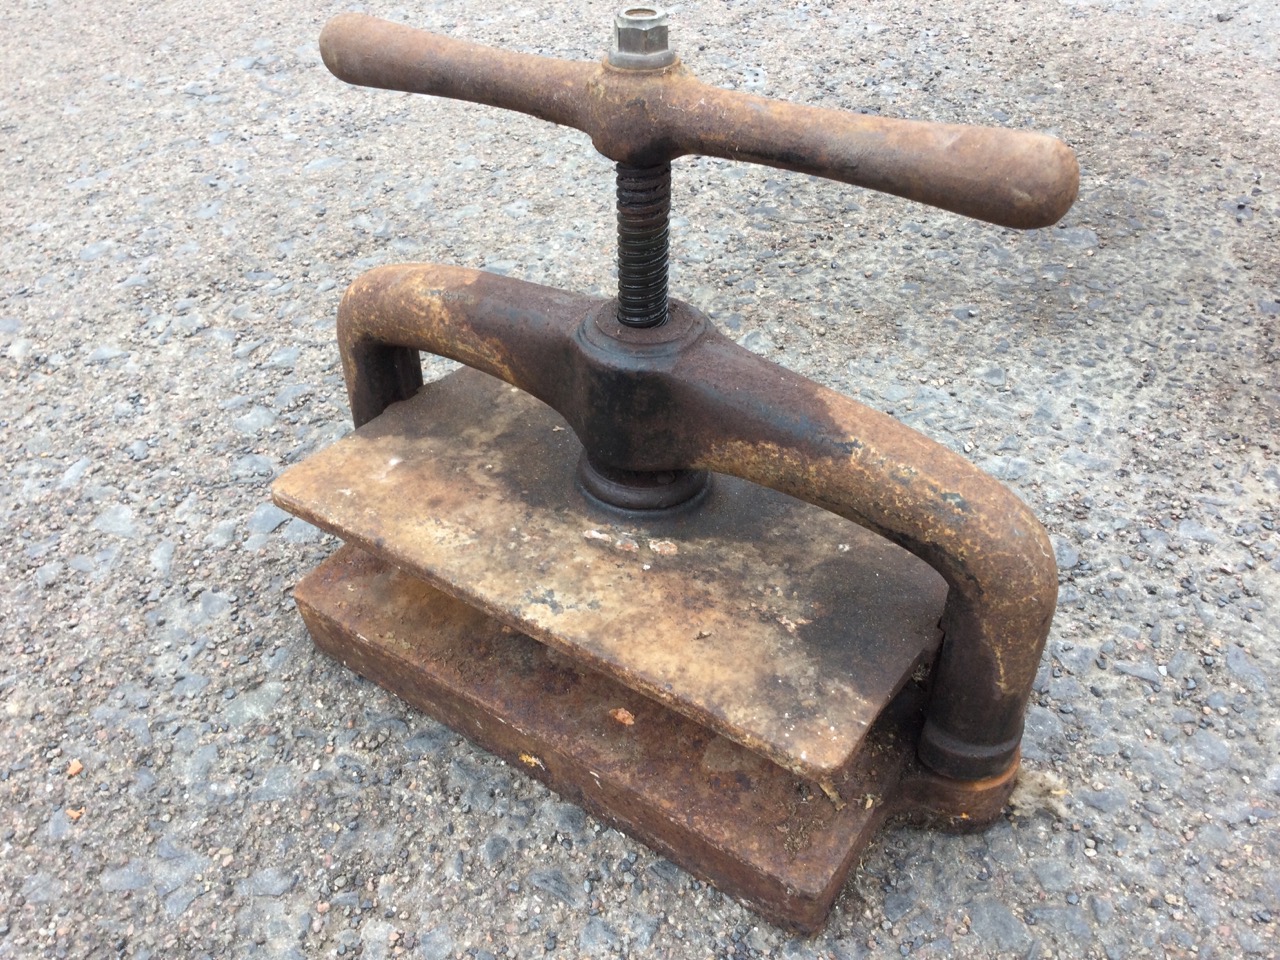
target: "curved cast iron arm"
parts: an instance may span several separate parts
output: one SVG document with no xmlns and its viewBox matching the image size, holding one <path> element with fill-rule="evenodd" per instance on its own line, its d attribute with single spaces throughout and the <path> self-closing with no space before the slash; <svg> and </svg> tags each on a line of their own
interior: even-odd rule
<svg viewBox="0 0 1280 960">
<path fill-rule="evenodd" d="M 919 754 L 931 769 L 956 779 L 975 780 L 1003 774 L 1016 759 L 1026 705 L 1056 602 L 1057 574 L 1051 545 L 1040 523 L 1014 494 L 968 461 L 893 419 L 754 355 L 694 318 L 687 339 L 668 361 L 649 365 L 641 379 L 645 414 L 599 419 L 591 406 L 602 381 L 635 358 L 622 346 L 614 359 L 583 350 L 581 331 L 601 315 L 606 302 L 479 271 L 419 264 L 378 268 L 360 277 L 347 292 L 339 312 L 339 339 L 354 419 L 360 425 L 422 385 L 417 350 L 431 351 L 481 369 L 546 401 L 569 421 L 587 449 L 643 458 L 614 465 L 637 469 L 703 469 L 729 474 L 787 493 L 867 527 L 904 547 L 938 571 L 950 586 L 943 618 L 944 640 L 935 671 Z M 639 344 L 669 335 L 657 328 L 630 334 Z"/>
<path fill-rule="evenodd" d="M 758 357 L 719 334 L 709 331 L 680 361 L 674 387 L 695 455 L 688 466 L 729 474 L 784 492 L 863 525 L 904 547 L 938 571 L 950 586 L 943 618 L 944 640 L 935 669 L 919 755 L 929 767 L 952 778 L 975 779 L 1000 774 L 1016 759 L 1026 707 L 1056 604 L 1057 570 L 1051 543 L 1041 524 L 1017 496 L 967 460 L 890 417 Z"/>
<path fill-rule="evenodd" d="M 349 286 L 338 309 L 337 334 L 354 425 L 358 427 L 378 416 L 389 404 L 410 398 L 423 385 L 419 351 L 429 352 L 475 367 L 554 405 L 550 392 L 572 362 L 572 335 L 584 316 L 602 301 L 473 269 L 424 264 L 405 264 L 375 268 L 361 275 Z"/>
</svg>

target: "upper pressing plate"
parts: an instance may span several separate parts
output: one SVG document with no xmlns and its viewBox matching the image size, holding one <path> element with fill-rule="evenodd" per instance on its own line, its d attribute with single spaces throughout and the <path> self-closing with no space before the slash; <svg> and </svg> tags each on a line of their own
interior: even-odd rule
<svg viewBox="0 0 1280 960">
<path fill-rule="evenodd" d="M 646 520 L 625 518 L 591 505 L 573 486 L 580 445 L 559 415 L 533 398 L 475 370 L 463 369 L 433 384 L 279 477 L 272 493 L 278 505 L 400 567 L 502 621 L 700 722 L 808 779 L 823 781 L 850 760 L 872 722 L 919 663 L 930 659 L 939 642 L 937 623 L 946 594 L 946 584 L 932 569 L 905 551 L 849 521 L 771 490 L 717 474 L 706 501 L 681 515 Z"/>
</svg>

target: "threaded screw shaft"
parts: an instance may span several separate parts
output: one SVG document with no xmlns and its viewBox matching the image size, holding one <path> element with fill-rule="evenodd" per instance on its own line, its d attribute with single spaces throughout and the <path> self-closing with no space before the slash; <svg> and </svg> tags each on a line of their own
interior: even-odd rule
<svg viewBox="0 0 1280 960">
<path fill-rule="evenodd" d="M 618 321 L 628 327 L 650 327 L 665 323 L 668 314 L 669 221 L 671 177 L 670 162 L 648 167 L 636 167 L 621 163 L 616 166 L 618 239 Z"/>
</svg>

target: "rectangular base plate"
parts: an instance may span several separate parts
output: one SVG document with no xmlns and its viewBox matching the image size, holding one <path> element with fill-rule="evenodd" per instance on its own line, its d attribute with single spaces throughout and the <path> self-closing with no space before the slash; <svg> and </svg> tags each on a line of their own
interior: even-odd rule
<svg viewBox="0 0 1280 960">
<path fill-rule="evenodd" d="M 358 673 L 383 686 L 647 845 L 783 926 L 809 933 L 820 927 L 865 844 L 886 815 L 934 815 L 941 781 L 920 770 L 914 759 L 914 737 L 919 724 L 919 687 L 911 682 L 872 728 L 856 757 L 827 788 L 831 793 L 600 673 L 586 670 L 569 658 L 354 547 L 346 546 L 306 577 L 296 588 L 295 599 L 317 646 Z M 953 809 L 949 822 L 963 824 L 970 815 L 949 796 L 941 806 Z"/>
</svg>

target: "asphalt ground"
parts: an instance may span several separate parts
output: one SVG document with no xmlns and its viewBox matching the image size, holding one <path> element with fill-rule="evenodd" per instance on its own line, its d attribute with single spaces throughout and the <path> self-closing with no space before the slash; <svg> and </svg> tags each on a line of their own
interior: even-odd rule
<svg viewBox="0 0 1280 960">
<path fill-rule="evenodd" d="M 1058 227 L 1021 234 L 808 177 L 690 157 L 676 162 L 673 289 L 752 349 L 904 420 L 999 476 L 1030 504 L 1052 533 L 1061 572 L 1060 604 L 1028 718 L 1023 783 L 1007 816 L 984 834 L 958 836 L 895 828 L 876 839 L 818 938 L 792 938 L 311 649 L 289 591 L 335 543 L 268 504 L 271 477 L 349 430 L 332 320 L 343 286 L 374 264 L 420 260 L 457 264 L 606 296 L 612 286 L 612 170 L 581 134 L 480 107 L 345 87 L 320 65 L 315 38 L 339 5 L 24 2 L 7 11 L 0 46 L 0 463 L 0 626 L 0 957 L 491 957 L 1276 956 L 1280 918 L 1279 591 L 1280 268 L 1277 7 L 1268 1 L 691 3 L 673 9 L 673 43 L 704 81 L 831 108 L 1051 131 L 1078 151 L 1081 198 Z M 493 45 L 573 59 L 596 58 L 608 40 L 611 4 L 371 3 L 368 12 Z"/>
</svg>

